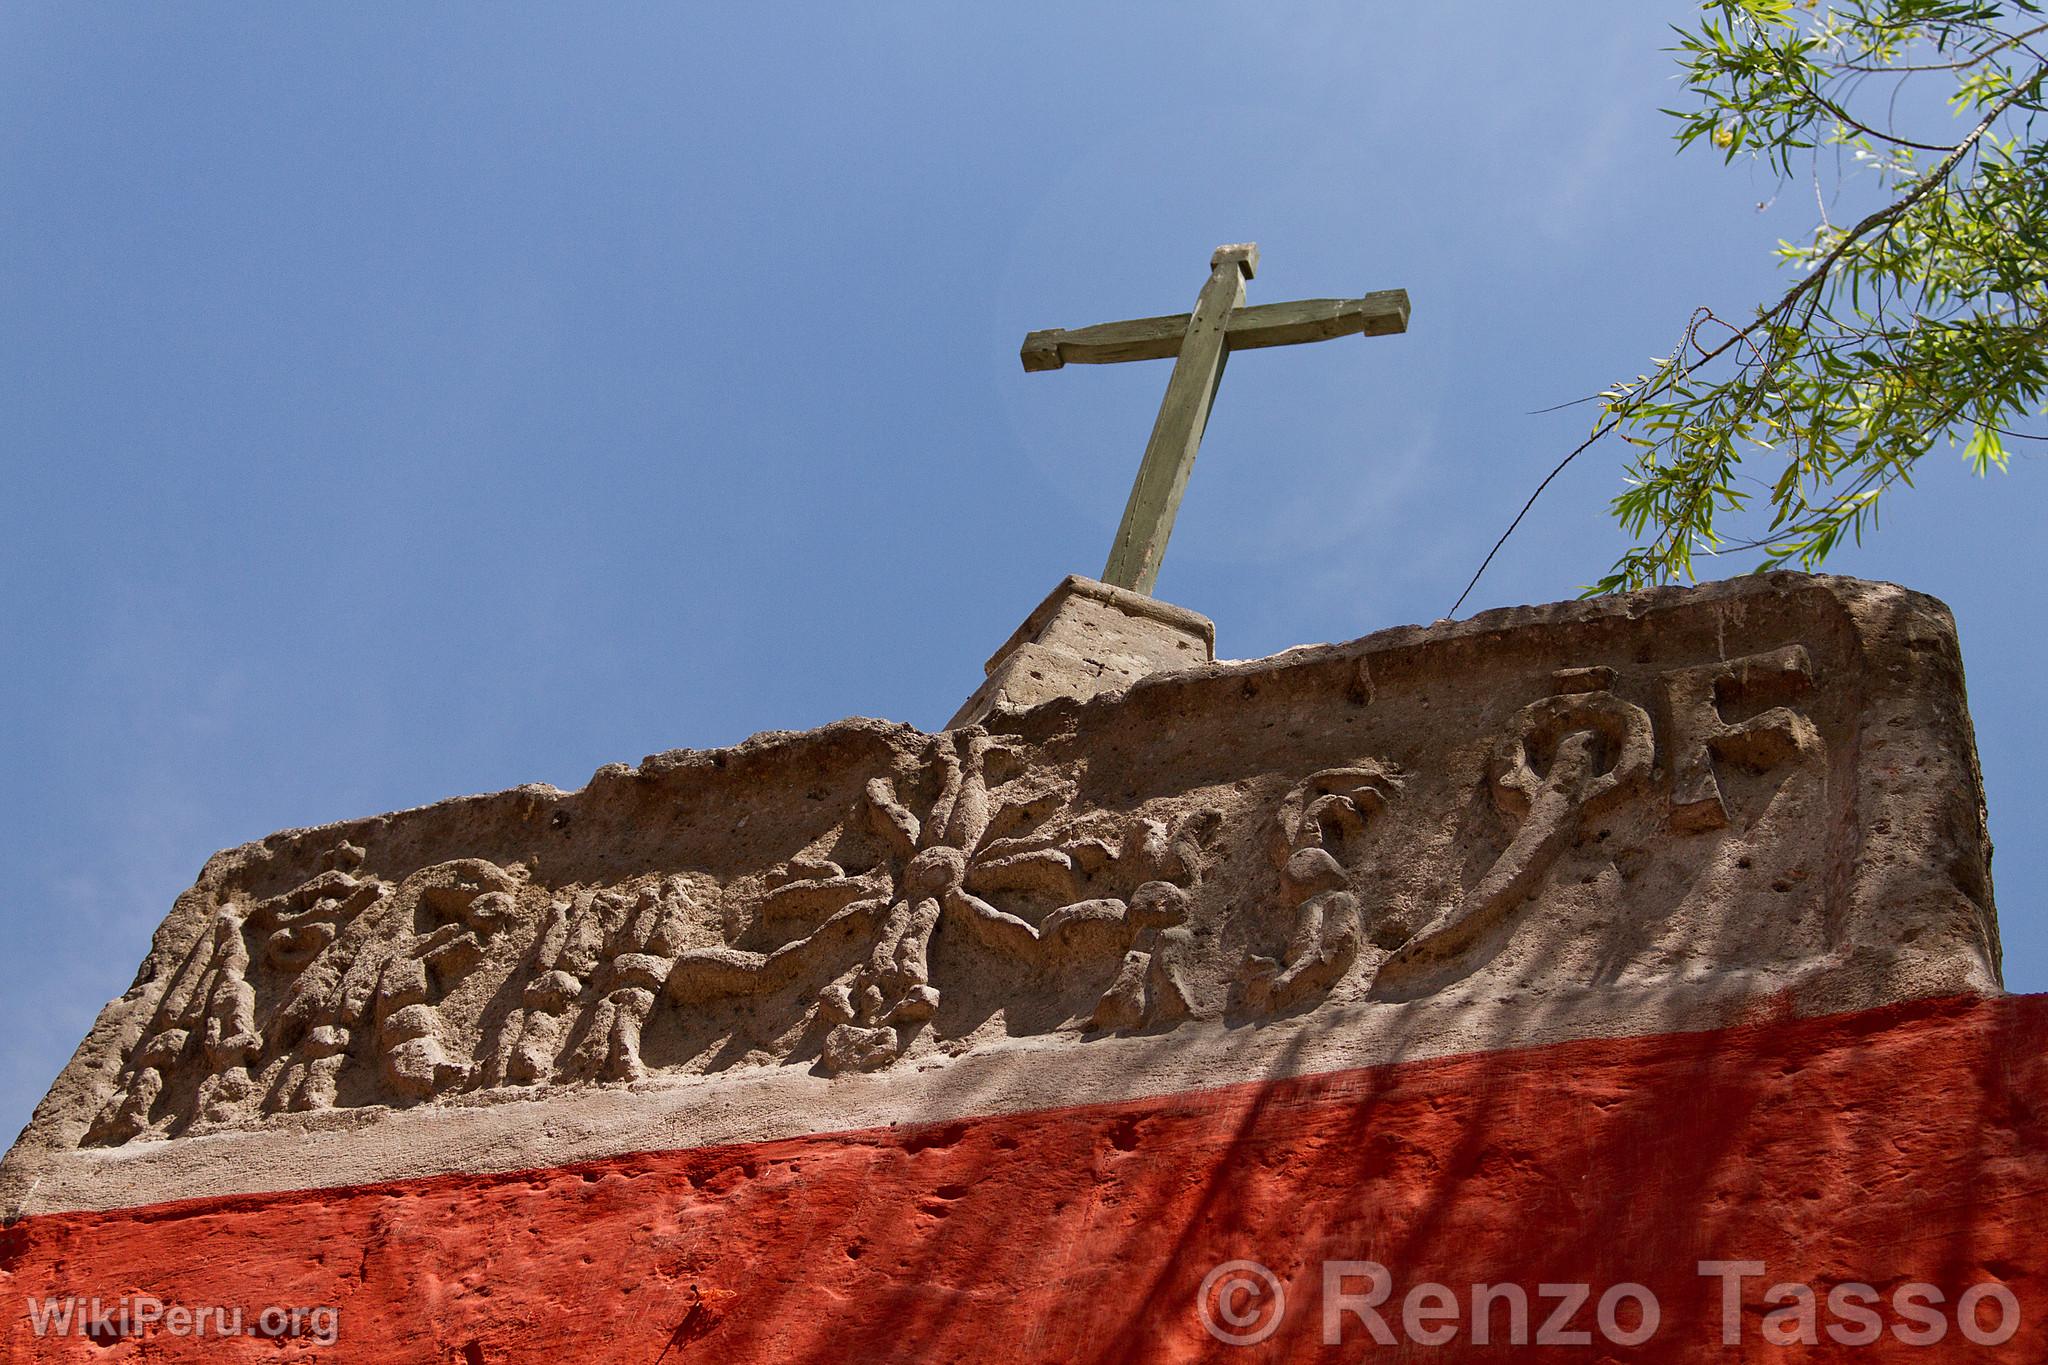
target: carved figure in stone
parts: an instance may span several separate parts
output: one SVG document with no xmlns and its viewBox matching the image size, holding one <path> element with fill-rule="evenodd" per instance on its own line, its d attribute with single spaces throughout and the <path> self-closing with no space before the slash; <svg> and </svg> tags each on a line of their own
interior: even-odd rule
<svg viewBox="0 0 2048 1365">
<path fill-rule="evenodd" d="M 551 902 L 522 969 L 523 986 L 520 1005 L 508 1015 L 481 1078 L 485 1086 L 538 1084 L 550 1080 L 589 977 L 597 965 L 605 912 L 613 907 L 604 890 L 581 887 L 555 896 Z"/>
<path fill-rule="evenodd" d="M 671 875 L 655 886 L 636 892 L 618 888 L 576 888 L 554 898 L 524 963 L 521 1003 L 508 1017 L 482 1070 L 483 1085 L 529 1085 L 561 1078 L 632 1081 L 647 1074 L 640 1055 L 640 1033 L 676 961 L 691 918 L 705 897 L 686 877 Z M 562 1055 L 580 1021 L 587 1026 L 570 1054 Z"/>
<path fill-rule="evenodd" d="M 245 1066 L 261 1043 L 254 1033 L 254 993 L 247 980 L 249 953 L 242 933 L 248 905 L 236 903 L 215 912 L 207 933 L 180 965 L 134 1055 L 129 1077 L 88 1130 L 85 1141 L 118 1144 L 153 1130 L 155 1109 L 171 1074 L 187 1063 L 211 1071 Z M 189 1115 L 165 1115 L 169 1123 Z"/>
<path fill-rule="evenodd" d="M 665 983 L 669 997 L 692 1005 L 717 996 L 758 994 L 782 989 L 811 974 L 823 963 L 842 959 L 854 946 L 872 937 L 891 901 L 890 880 L 885 869 L 850 877 L 837 862 L 799 857 L 772 869 L 767 878 L 768 889 L 757 910 L 765 923 L 809 925 L 808 931 L 766 952 L 724 946 L 688 949 L 678 955 Z"/>
<path fill-rule="evenodd" d="M 1790 645 L 1772 651 L 1665 673 L 1663 683 L 1671 721 L 1673 827 L 1684 832 L 1726 827 L 1730 820 L 1713 764 L 1718 757 L 1759 771 L 1819 750 L 1820 738 L 1810 719 L 1785 705 L 1779 704 L 1734 724 L 1723 719 L 1719 704 L 1785 699 L 1806 693 L 1814 681 L 1810 656 L 1804 646 Z"/>
<path fill-rule="evenodd" d="M 381 1076 L 403 1098 L 418 1100 L 461 1087 L 470 1080 L 471 1064 L 448 1054 L 438 1002 L 485 959 L 486 942 L 517 917 L 515 896 L 522 882 L 494 864 L 480 859 L 461 859 L 425 870 L 414 878 L 425 883 L 418 888 L 420 931 L 409 945 L 385 958 L 369 1003 Z"/>
<path fill-rule="evenodd" d="M 1189 976 L 1196 950 L 1195 934 L 1186 924 L 1192 904 L 1188 891 L 1170 882 L 1154 880 L 1140 884 L 1130 901 L 1125 916 L 1134 936 L 1116 976 L 1091 1013 L 1087 1026 L 1095 1030 L 1115 1030 L 1174 1023 L 1197 1013 Z"/>
<path fill-rule="evenodd" d="M 331 858 L 337 865 L 289 892 L 258 905 L 249 916 L 249 930 L 259 937 L 258 958 L 267 977 L 288 981 L 286 1008 L 306 972 L 354 921 L 390 893 L 390 885 L 373 878 L 361 879 L 343 868 L 360 864 L 361 850 L 345 844 Z M 247 1037 L 254 1027 L 254 992 L 246 991 L 248 1010 L 234 1009 L 231 1033 L 243 1034 L 234 1065 L 217 1066 L 200 1087 L 198 1102 L 199 1117 L 210 1125 L 231 1122 L 257 1090 L 258 1054 L 275 1055 L 275 1029 L 266 1029 L 262 1040 Z"/>
<path fill-rule="evenodd" d="M 632 957 L 657 938 L 667 941 L 666 926 L 656 924 L 663 898 L 614 888 L 584 887 L 556 896 L 527 957 L 520 1007 L 510 1015 L 483 1073 L 485 1084 L 536 1084 L 555 1079 L 561 1065 L 589 1079 L 606 1078 L 613 1040 L 614 1010 L 592 1031 L 602 1035 L 604 1057 L 594 1060 L 586 1050 L 578 1061 L 562 1054 L 581 1017 L 598 1009 L 599 1001 L 589 998 L 601 973 L 610 981 L 615 974 L 606 970 L 615 957 Z M 623 1049 L 619 1069 L 628 1076 L 638 1071 L 637 1028 L 629 1022 L 616 1039 Z"/>
<path fill-rule="evenodd" d="M 598 994 L 581 1041 L 570 1059 L 570 1075 L 608 1081 L 633 1081 L 648 1075 L 640 1051 L 641 1030 L 671 974 L 698 902 L 685 879 L 674 875 L 628 899 L 613 892 L 605 897 L 607 930 L 600 959 L 589 981 Z"/>
<path fill-rule="evenodd" d="M 89 1129 L 86 1141 L 117 1144 L 152 1131 L 175 1130 L 196 1121 L 227 1122 L 256 1086 L 252 1074 L 265 1054 L 274 1050 L 259 1022 L 250 939 L 258 941 L 253 964 L 291 981 L 359 914 L 390 889 L 376 878 L 359 879 L 349 870 L 361 865 L 363 849 L 343 842 L 327 855 L 328 868 L 294 889 L 258 903 L 234 902 L 217 911 L 206 934 L 178 965 L 136 1049 L 127 1079 Z M 154 1114 L 170 1076 L 183 1068 L 196 1069 L 198 1078 L 190 1111 Z"/>
<path fill-rule="evenodd" d="M 864 803 L 874 828 L 903 866 L 893 894 L 881 910 L 872 948 L 865 960 L 829 984 L 819 996 L 818 1014 L 832 1025 L 820 1057 L 825 1070 L 873 1069 L 892 1061 L 939 1006 L 939 993 L 931 983 L 928 956 L 931 936 L 948 911 L 992 946 L 1031 955 L 1075 926 L 1110 913 L 1105 906 L 1087 903 L 1066 907 L 1070 914 L 1049 918 L 1043 931 L 965 891 L 966 874 L 977 857 L 1021 877 L 1059 876 L 1065 853 L 1041 847 L 1022 847 L 1003 837 L 1008 830 L 1036 826 L 1071 799 L 1072 783 L 1062 778 L 1028 772 L 1005 781 L 991 770 L 1017 757 L 1015 746 L 974 727 L 935 736 L 927 759 L 940 787 L 922 820 L 901 801 L 892 778 L 875 778 L 867 784 Z"/>
<path fill-rule="evenodd" d="M 367 934 L 359 933 L 307 967 L 279 1019 L 278 1042 L 291 1044 L 291 1056 L 266 1096 L 266 1109 L 294 1111 L 329 1108 L 336 1102 L 338 1079 L 361 1035 L 366 1033 L 384 1090 L 401 1101 L 416 1101 L 462 1088 L 474 1078 L 472 1064 L 451 1054 L 439 1005 L 485 958 L 488 944 L 516 919 L 516 897 L 524 878 L 483 859 L 458 859 L 425 868 L 406 878 Z"/>
<path fill-rule="evenodd" d="M 1293 926 L 1281 960 L 1255 955 L 1248 958 L 1242 978 L 1245 1002 L 1256 1011 L 1280 1011 L 1334 986 L 1357 959 L 1364 930 L 1359 902 L 1341 854 L 1362 845 L 1369 821 L 1387 808 L 1402 787 L 1401 777 L 1392 766 L 1371 762 L 1319 771 L 1298 783 L 1286 794 L 1277 813 L 1275 847 L 1284 898 L 1293 911 Z"/>
<path fill-rule="evenodd" d="M 907 808 L 891 778 L 876 778 L 867 785 L 864 804 L 872 825 L 894 854 L 895 884 L 879 902 L 856 902 L 839 913 L 864 916 L 873 925 L 870 952 L 826 986 L 818 998 L 818 1016 L 830 1025 L 820 1060 L 824 1070 L 873 1069 L 892 1062 L 938 1009 L 941 997 L 929 974 L 929 942 L 941 923 L 950 923 L 1004 957 L 1036 969 L 1073 957 L 1124 954 L 1149 927 L 1145 960 L 1158 956 L 1163 980 L 1179 983 L 1181 939 L 1154 941 L 1176 921 L 1168 900 L 1156 891 L 1147 901 L 1158 922 L 1138 925 L 1119 896 L 1084 896 L 1084 882 L 1106 870 L 1116 886 L 1191 879 L 1199 859 L 1195 822 L 1173 833 L 1161 821 L 1100 816 L 1055 822 L 1071 801 L 1075 784 L 1061 774 L 1023 770 L 1006 777 L 1001 769 L 1022 757 L 1017 745 L 974 727 L 935 737 L 928 759 L 939 788 L 922 819 Z M 989 899 L 1005 891 L 1032 890 L 1061 903 L 1036 924 Z M 1126 1011 L 1112 1003 L 1104 1017 L 1122 1017 Z M 1174 1009 L 1162 985 L 1159 1009 Z"/>
<path fill-rule="evenodd" d="M 336 1100 L 339 1074 L 346 1063 L 352 1037 L 351 1027 L 342 1020 L 353 1015 L 344 999 L 345 983 L 352 981 L 349 971 L 357 954 L 368 947 L 353 935 L 316 956 L 293 981 L 270 1030 L 273 1048 L 284 1056 L 284 1064 L 264 1097 L 263 1108 L 269 1112 L 295 1112 L 330 1108 Z"/>
<path fill-rule="evenodd" d="M 1561 691 L 1523 707 L 1496 752 L 1489 785 L 1497 807 L 1518 826 L 1509 844 L 1466 898 L 1440 915 L 1393 955 L 1381 971 L 1456 952 L 1505 919 L 1539 884 L 1550 867 L 1576 839 L 1583 817 L 1608 809 L 1645 785 L 1654 759 L 1652 724 L 1646 711 L 1609 690 L 1610 669 L 1563 669 L 1556 677 Z"/>
</svg>

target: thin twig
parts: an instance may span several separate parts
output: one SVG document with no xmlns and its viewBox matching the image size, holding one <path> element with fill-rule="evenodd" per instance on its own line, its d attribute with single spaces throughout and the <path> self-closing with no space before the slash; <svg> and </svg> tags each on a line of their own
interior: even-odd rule
<svg viewBox="0 0 2048 1365">
<path fill-rule="evenodd" d="M 1699 346 L 1695 336 L 1701 313 L 1696 309 L 1669 368 L 1556 464 L 1532 493 L 1481 562 L 1446 616 L 1455 616 L 1499 552 L 1555 478 L 1581 454 L 1621 424 L 1646 395 L 1658 391 L 1681 375 L 1698 369 L 1740 343 L 1748 342 L 1752 352 L 1761 355 L 1751 335 L 1804 301 L 1806 305 L 1805 323 L 1810 324 L 1820 301 L 1817 291 L 1839 261 L 1871 231 L 1888 227 L 1944 181 L 1967 154 L 2032 85 L 2048 75 L 2048 64 L 2042 65 L 2027 82 L 2019 83 L 1985 114 L 1978 124 L 1899 200 L 1866 216 L 1848 230 L 1806 275 L 1754 321 L 1708 352 Z M 1703 353 L 1688 365 L 1683 357 L 1688 345 Z M 1667 526 L 1666 535 L 1678 528 Z"/>
<path fill-rule="evenodd" d="M 1505 531 L 1501 534 L 1446 615 L 1453 618 L 1494 558 L 1550 483 L 1581 453 L 1614 429 L 1622 419 L 1618 415 L 1598 428 L 1583 442 L 1561 460 L 1536 488 Z"/>
</svg>

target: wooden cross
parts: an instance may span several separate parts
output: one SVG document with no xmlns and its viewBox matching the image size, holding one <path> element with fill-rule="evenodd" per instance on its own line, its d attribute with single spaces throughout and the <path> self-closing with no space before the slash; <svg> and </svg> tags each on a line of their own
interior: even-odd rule
<svg viewBox="0 0 2048 1365">
<path fill-rule="evenodd" d="M 1026 371 L 1057 369 L 1068 363 L 1105 363 L 1173 357 L 1177 359 L 1102 579 L 1108 584 L 1150 594 L 1230 351 L 1323 340 L 1356 333 L 1371 336 L 1405 332 L 1410 303 L 1404 290 L 1383 291 L 1348 300 L 1318 299 L 1244 307 L 1245 281 L 1254 276 L 1259 256 L 1256 243 L 1220 246 L 1211 256 L 1212 272 L 1191 313 L 1103 324 L 1074 330 L 1054 329 L 1030 332 L 1020 353 Z"/>
</svg>

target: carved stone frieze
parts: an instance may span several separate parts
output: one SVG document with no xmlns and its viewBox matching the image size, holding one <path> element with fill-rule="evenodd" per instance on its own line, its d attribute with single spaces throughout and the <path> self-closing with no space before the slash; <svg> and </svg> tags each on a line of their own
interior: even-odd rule
<svg viewBox="0 0 2048 1365">
<path fill-rule="evenodd" d="M 483 1106 L 581 1087 L 662 1085 L 753 1069 L 823 1077 L 924 1066 L 1007 1046 L 1094 1048 L 1193 1029 L 1258 1030 L 1335 1011 L 1738 979 L 1824 1007 L 1997 985 L 1997 954 L 1976 775 L 1951 624 L 1938 604 L 1880 584 L 1784 576 L 1518 612 L 1150 677 L 1121 694 L 1051 703 L 936 735 L 868 720 L 603 769 L 578 793 L 537 786 L 266 839 L 216 856 L 162 926 L 134 989 L 110 1006 L 30 1131 L 31 1148 L 101 1149 L 425 1106 Z"/>
</svg>

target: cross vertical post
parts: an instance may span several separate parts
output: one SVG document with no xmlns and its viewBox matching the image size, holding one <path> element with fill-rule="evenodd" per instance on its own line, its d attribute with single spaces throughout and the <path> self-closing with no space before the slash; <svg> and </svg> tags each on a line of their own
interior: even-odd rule
<svg viewBox="0 0 2048 1365">
<path fill-rule="evenodd" d="M 1220 246 L 1211 258 L 1212 273 L 1203 287 L 1181 342 L 1173 371 L 1103 574 L 1103 582 L 1151 594 L 1228 357 L 1227 332 L 1230 317 L 1245 300 L 1245 282 L 1255 274 L 1258 256 L 1256 244 Z"/>
</svg>

